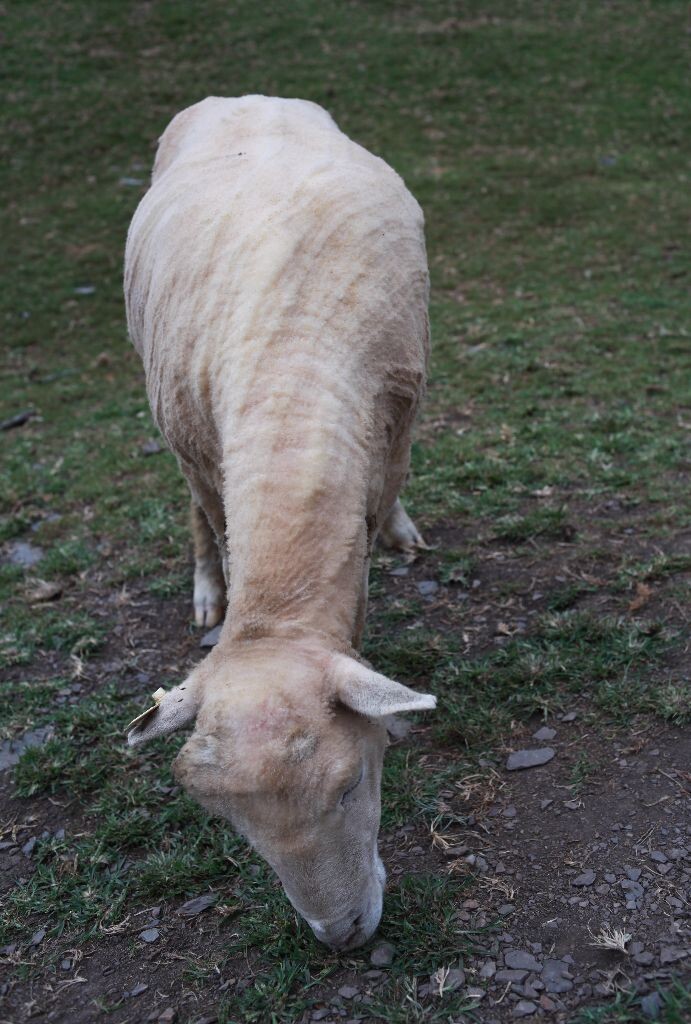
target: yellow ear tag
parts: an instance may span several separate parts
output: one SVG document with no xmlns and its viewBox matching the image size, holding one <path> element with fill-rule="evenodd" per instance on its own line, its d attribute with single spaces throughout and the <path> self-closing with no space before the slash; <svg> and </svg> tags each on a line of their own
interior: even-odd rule
<svg viewBox="0 0 691 1024">
<path fill-rule="evenodd" d="M 142 724 L 158 711 L 159 706 L 166 694 L 165 688 L 159 687 L 152 695 L 155 705 L 148 709 L 131 721 L 126 728 L 125 732 L 129 732 L 134 727 Z"/>
</svg>

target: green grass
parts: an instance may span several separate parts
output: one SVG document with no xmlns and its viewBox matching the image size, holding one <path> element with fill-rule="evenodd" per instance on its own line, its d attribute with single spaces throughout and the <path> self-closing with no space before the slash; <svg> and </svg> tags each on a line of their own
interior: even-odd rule
<svg viewBox="0 0 691 1024">
<path fill-rule="evenodd" d="M 587 602 L 602 586 L 582 578 L 554 582 L 526 632 L 466 654 L 466 604 L 453 604 L 443 625 L 411 588 L 392 595 L 384 559 L 374 574 L 366 653 L 379 670 L 438 693 L 443 711 L 418 741 L 392 747 L 384 770 L 384 828 L 435 821 L 444 783 L 475 771 L 477 755 L 496 759 L 515 723 L 578 703 L 593 722 L 626 727 L 640 714 L 679 724 L 689 718 L 688 688 L 677 666 L 682 637 L 667 617 L 689 573 L 689 554 L 653 547 L 688 531 L 689 313 L 687 224 L 689 84 L 684 5 L 675 0 L 649 5 L 497 0 L 490 13 L 482 2 L 316 4 L 315 0 L 264 6 L 208 0 L 202 10 L 181 0 L 149 3 L 26 0 L 3 11 L 5 97 L 0 177 L 8 198 L 0 227 L 13 244 L 2 254 L 0 420 L 29 407 L 40 415 L 0 438 L 0 542 L 27 539 L 45 554 L 29 572 L 0 560 L 1 731 L 7 737 L 53 720 L 55 738 L 25 754 L 13 775 L 22 800 L 73 799 L 79 834 L 39 841 L 36 873 L 5 898 L 1 942 L 26 937 L 39 917 L 50 935 L 99 943 L 99 924 L 116 925 L 133 906 L 214 886 L 241 908 L 240 951 L 252 958 L 255 984 L 219 1008 L 219 1021 L 291 1021 L 318 998 L 338 963 L 316 947 L 261 864 L 231 832 L 174 792 L 168 767 L 178 739 L 135 757 L 123 748 L 120 728 L 140 707 L 115 685 L 102 687 L 75 705 L 54 703 L 76 670 L 96 666 L 115 614 L 100 618 L 91 602 L 139 586 L 166 614 L 190 587 L 186 490 L 170 454 L 144 455 L 142 445 L 154 435 L 138 360 L 126 339 L 120 274 L 127 224 L 146 186 L 155 140 L 175 112 L 208 94 L 257 93 L 303 96 L 326 105 L 347 133 L 391 162 L 425 208 L 432 286 L 433 358 L 425 412 L 415 444 L 407 504 L 426 531 L 452 528 L 454 537 L 428 558 L 448 592 L 461 596 L 480 580 L 498 622 L 525 589 L 533 560 L 568 558 L 605 579 L 614 608 L 594 613 Z M 462 997 L 432 1007 L 418 996 L 419 979 L 460 948 L 449 914 L 456 896 L 449 882 L 426 876 L 406 879 L 388 895 L 383 930 L 401 950 L 391 979 L 371 1007 L 382 1021 L 448 1020 L 465 1012 Z M 64 597 L 49 606 L 28 606 L 24 593 L 29 577 L 60 581 Z M 486 591 L 486 555 L 497 550 L 523 568 Z M 636 1005 L 617 1000 L 608 1009 L 587 1011 L 583 1023 L 638 1021 Z M 626 612 L 638 582 L 668 601 L 665 612 Z M 689 1013 L 682 992 L 673 989 L 660 1019 L 675 1024 Z M 637 512 L 631 535 L 622 533 L 625 516 L 596 513 L 613 500 Z M 591 766 L 577 761 L 572 785 L 586 786 Z"/>
</svg>

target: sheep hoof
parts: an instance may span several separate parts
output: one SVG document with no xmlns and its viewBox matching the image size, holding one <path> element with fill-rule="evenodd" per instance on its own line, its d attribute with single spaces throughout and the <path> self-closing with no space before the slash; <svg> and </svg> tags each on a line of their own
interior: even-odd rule
<svg viewBox="0 0 691 1024">
<path fill-rule="evenodd" d="M 193 599 L 195 622 L 198 627 L 210 629 L 222 621 L 224 613 L 224 592 L 217 582 L 202 574 L 195 572 L 194 594 Z"/>
<path fill-rule="evenodd" d="M 381 529 L 379 537 L 385 547 L 401 551 L 406 553 L 410 553 L 420 550 L 427 550 L 428 546 L 425 542 L 414 523 L 406 512 L 401 503 L 397 501 Z"/>
</svg>

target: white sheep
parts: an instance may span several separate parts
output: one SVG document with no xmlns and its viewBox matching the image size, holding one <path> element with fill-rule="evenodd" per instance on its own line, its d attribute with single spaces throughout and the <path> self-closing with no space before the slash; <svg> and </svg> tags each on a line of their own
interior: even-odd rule
<svg viewBox="0 0 691 1024">
<path fill-rule="evenodd" d="M 408 471 L 411 427 L 424 384 L 428 346 L 428 282 L 422 212 L 392 168 L 347 138 L 323 109 L 307 101 L 248 96 L 234 99 L 209 98 L 176 115 L 160 140 L 150 189 L 136 211 L 127 240 L 125 286 L 130 334 L 144 364 L 151 410 L 191 489 L 195 551 L 194 607 L 197 624 L 209 627 L 226 615 L 218 645 L 181 686 L 157 698 L 157 706 L 134 723 L 128 738 L 133 745 L 197 721 L 175 764 L 176 776 L 206 808 L 231 820 L 275 869 L 291 901 L 322 941 L 344 950 L 365 942 L 380 921 L 384 872 L 377 850 L 386 715 L 434 707 L 435 700 L 375 673 L 357 656 L 365 617 L 369 561 L 375 537 L 405 550 L 423 542 L 397 498 Z"/>
</svg>

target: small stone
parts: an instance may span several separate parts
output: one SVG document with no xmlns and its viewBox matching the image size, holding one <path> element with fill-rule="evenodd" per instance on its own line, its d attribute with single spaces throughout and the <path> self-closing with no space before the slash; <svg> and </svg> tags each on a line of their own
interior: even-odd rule
<svg viewBox="0 0 691 1024">
<path fill-rule="evenodd" d="M 511 771 L 536 767 L 545 764 L 554 758 L 555 752 L 552 748 L 546 747 L 527 750 L 516 751 L 509 755 L 506 762 L 506 770 Z"/>
<path fill-rule="evenodd" d="M 596 887 L 595 892 L 599 895 L 603 896 L 608 894 L 610 891 L 610 886 L 606 883 Z"/>
<path fill-rule="evenodd" d="M 417 583 L 416 587 L 419 593 L 423 596 L 433 596 L 439 589 L 439 582 L 432 580 L 422 580 Z"/>
<path fill-rule="evenodd" d="M 178 910 L 178 915 L 189 917 L 196 916 L 215 904 L 218 899 L 218 895 L 214 893 L 206 893 L 184 903 Z"/>
<path fill-rule="evenodd" d="M 535 958 L 532 953 L 517 949 L 510 949 L 506 951 L 504 959 L 507 968 L 513 969 L 517 969 L 540 972 L 542 966 Z"/>
<path fill-rule="evenodd" d="M 44 554 L 43 549 L 24 541 L 15 541 L 7 546 L 7 556 L 10 563 L 24 568 L 28 568 L 34 565 L 41 560 Z"/>
<path fill-rule="evenodd" d="M 30 946 L 37 946 L 42 942 L 45 937 L 46 933 L 46 929 L 38 929 L 32 936 L 30 940 Z"/>
<path fill-rule="evenodd" d="M 203 648 L 210 648 L 215 646 L 219 641 L 222 625 L 220 624 L 204 634 L 200 641 L 199 646 Z"/>
<path fill-rule="evenodd" d="M 381 942 L 372 951 L 370 958 L 370 963 L 377 967 L 389 966 L 392 962 L 395 954 L 395 947 L 391 944 L 387 942 Z"/>
<path fill-rule="evenodd" d="M 343 985 L 338 990 L 338 994 L 343 998 L 348 1000 L 352 999 L 360 993 L 360 989 L 354 986 L 348 985 Z"/>
<path fill-rule="evenodd" d="M 512 1016 L 519 1018 L 531 1015 L 537 1011 L 537 1005 L 533 1002 L 529 1000 L 521 999 L 515 1005 L 512 1012 Z"/>
<path fill-rule="evenodd" d="M 95 294 L 96 290 L 95 286 L 91 285 L 85 285 L 83 286 L 78 286 L 73 289 L 74 294 L 84 296 Z"/>
<path fill-rule="evenodd" d="M 624 869 L 627 876 L 629 880 L 636 882 L 640 878 L 641 874 L 641 869 L 632 867 L 625 865 Z"/>
<path fill-rule="evenodd" d="M 478 986 L 469 986 L 466 990 L 466 994 L 469 998 L 479 1000 L 483 999 L 485 997 L 486 993 L 484 989 Z"/>
<path fill-rule="evenodd" d="M 543 993 L 540 997 L 539 1002 L 541 1007 L 548 1012 L 554 1011 L 556 1009 L 556 1005 L 554 1001 L 550 999 L 547 995 Z"/>
<path fill-rule="evenodd" d="M 502 984 L 503 983 L 522 984 L 528 976 L 529 972 L 528 970 L 515 969 L 505 969 L 503 970 L 497 971 L 494 978 L 495 982 Z"/>
<path fill-rule="evenodd" d="M 143 931 L 139 934 L 139 938 L 148 943 L 152 943 L 157 941 L 160 934 L 157 928 L 151 928 Z"/>
<path fill-rule="evenodd" d="M 536 731 L 531 737 L 539 742 L 548 742 L 554 739 L 556 735 L 556 730 L 547 726 L 543 726 Z"/>
<path fill-rule="evenodd" d="M 643 966 L 649 966 L 654 960 L 654 956 L 651 952 L 643 951 L 637 953 L 633 955 L 633 959 L 636 964 Z"/>
<path fill-rule="evenodd" d="M 493 978 L 496 974 L 497 969 L 495 960 L 487 960 L 479 970 L 479 975 L 481 978 L 488 979 Z"/>
<path fill-rule="evenodd" d="M 669 873 L 673 868 L 673 864 L 669 863 L 657 863 L 657 869 L 660 874 L 665 875 Z"/>
<path fill-rule="evenodd" d="M 656 862 L 656 863 L 665 864 L 668 859 L 665 854 L 660 851 L 655 850 L 650 853 L 650 859 Z"/>
<path fill-rule="evenodd" d="M 678 947 L 666 946 L 662 946 L 660 954 L 660 962 L 664 965 L 673 963 L 688 956 L 688 950 L 680 949 Z"/>
<path fill-rule="evenodd" d="M 543 811 L 549 807 L 553 802 L 553 798 L 545 798 L 540 801 L 540 810 Z"/>
<path fill-rule="evenodd" d="M 22 853 L 27 857 L 31 857 L 34 849 L 38 841 L 37 837 L 33 835 L 22 847 Z"/>
<path fill-rule="evenodd" d="M 60 964 L 60 968 L 64 971 L 69 971 L 72 966 L 72 960 L 68 958 L 64 958 Z"/>
<path fill-rule="evenodd" d="M 144 983 L 137 983 L 132 989 L 124 994 L 124 998 L 132 998 L 136 997 L 140 995 L 148 989 L 148 984 Z"/>
<path fill-rule="evenodd" d="M 646 996 L 641 999 L 641 1010 L 646 1016 L 653 1020 L 658 1018 L 662 1007 L 662 1000 L 659 992 L 655 991 Z"/>
<path fill-rule="evenodd" d="M 502 916 L 508 916 L 513 912 L 515 908 L 513 904 L 502 904 L 498 909 L 498 913 Z"/>
<path fill-rule="evenodd" d="M 588 887 L 594 883 L 596 876 L 595 871 L 591 869 L 587 869 L 584 873 L 571 880 L 571 885 L 578 887 Z"/>
<path fill-rule="evenodd" d="M 465 984 L 465 970 L 458 968 L 451 968 L 445 976 L 443 982 L 443 993 L 455 991 Z"/>
<path fill-rule="evenodd" d="M 576 720 L 577 716 L 577 711 L 572 711 L 560 716 L 560 720 L 567 723 Z"/>
<path fill-rule="evenodd" d="M 157 454 L 165 450 L 158 440 L 154 439 L 150 439 L 140 446 L 140 451 L 145 456 L 149 456 Z"/>
<path fill-rule="evenodd" d="M 573 988 L 573 983 L 565 976 L 569 974 L 568 966 L 564 960 L 549 959 L 545 961 L 541 974 L 541 977 L 545 985 L 547 992 L 556 994 L 569 991 Z"/>
<path fill-rule="evenodd" d="M 644 896 L 644 890 L 641 884 L 638 882 L 627 879 L 623 879 L 620 883 L 620 887 L 626 892 L 628 900 L 629 899 L 637 900 Z"/>
<path fill-rule="evenodd" d="M 174 1024 L 177 1016 L 177 1011 L 172 1007 L 168 1007 L 157 1017 L 158 1024 Z"/>
<path fill-rule="evenodd" d="M 515 805 L 508 805 L 502 812 L 503 816 L 507 818 L 512 818 L 517 816 L 517 810 Z"/>
<path fill-rule="evenodd" d="M 616 875 L 610 872 L 604 874 L 604 880 L 610 884 L 614 884 L 616 881 Z"/>
</svg>

